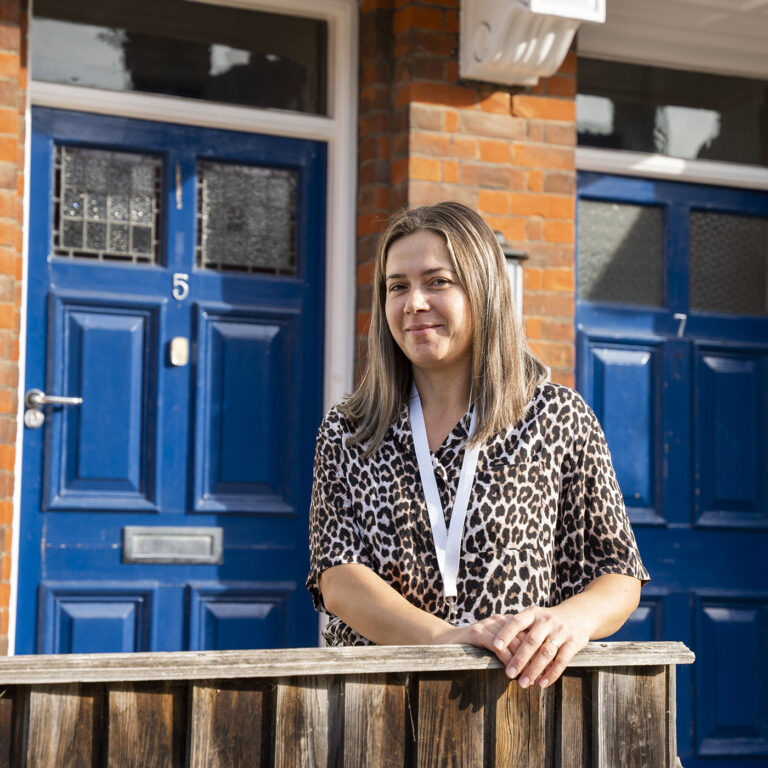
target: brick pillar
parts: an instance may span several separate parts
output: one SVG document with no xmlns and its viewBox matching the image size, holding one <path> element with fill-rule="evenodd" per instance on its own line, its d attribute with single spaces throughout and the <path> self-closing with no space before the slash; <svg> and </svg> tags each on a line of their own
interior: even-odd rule
<svg viewBox="0 0 768 768">
<path fill-rule="evenodd" d="M 505 88 L 458 79 L 459 0 L 365 0 L 361 7 L 360 182 L 358 229 L 358 336 L 362 350 L 370 311 L 373 247 L 376 234 L 387 214 L 404 205 L 422 205 L 450 199 L 463 202 L 479 211 L 494 229 L 503 232 L 509 244 L 531 256 L 524 266 L 524 314 L 531 347 L 552 370 L 553 380 L 572 385 L 574 362 L 575 77 L 576 57 L 571 51 L 558 73 L 533 88 Z M 381 117 L 374 130 L 373 113 Z"/>
<path fill-rule="evenodd" d="M 0 654 L 8 653 L 8 612 L 10 593 L 12 504 L 16 438 L 21 282 L 22 274 L 25 110 L 27 73 L 26 8 L 19 0 L 0 0 Z"/>
</svg>

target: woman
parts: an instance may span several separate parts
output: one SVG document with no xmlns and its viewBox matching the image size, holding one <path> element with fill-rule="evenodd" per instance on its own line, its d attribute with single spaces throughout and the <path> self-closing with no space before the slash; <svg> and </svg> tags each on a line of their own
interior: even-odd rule
<svg viewBox="0 0 768 768">
<path fill-rule="evenodd" d="M 503 254 L 492 231 L 478 215 L 459 203 L 442 203 L 396 214 L 381 235 L 377 250 L 367 370 L 355 394 L 327 414 L 318 432 L 311 516 L 311 570 L 307 583 L 318 610 L 332 614 L 324 634 L 330 645 L 468 643 L 492 650 L 523 688 L 534 682 L 545 688 L 558 678 L 574 654 L 589 641 L 615 632 L 638 604 L 641 582 L 648 578 L 640 560 L 600 425 L 580 396 L 569 388 L 547 382 L 544 367 L 528 352 L 512 300 Z"/>
</svg>

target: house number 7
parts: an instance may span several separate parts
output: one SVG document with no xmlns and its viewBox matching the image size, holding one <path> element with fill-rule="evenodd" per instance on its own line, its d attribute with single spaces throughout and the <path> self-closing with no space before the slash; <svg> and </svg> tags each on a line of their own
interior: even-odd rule
<svg viewBox="0 0 768 768">
<path fill-rule="evenodd" d="M 189 285 L 188 283 L 189 275 L 185 273 L 173 273 L 173 283 L 172 294 L 175 299 L 182 302 L 188 295 L 189 291 Z"/>
</svg>

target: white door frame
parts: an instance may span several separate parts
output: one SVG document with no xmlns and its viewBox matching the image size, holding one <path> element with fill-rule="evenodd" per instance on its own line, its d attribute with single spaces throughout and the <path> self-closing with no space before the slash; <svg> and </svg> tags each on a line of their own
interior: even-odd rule
<svg viewBox="0 0 768 768">
<path fill-rule="evenodd" d="M 214 104 L 195 100 L 139 93 L 129 93 L 35 81 L 33 70 L 26 97 L 24 232 L 17 427 L 11 579 L 8 638 L 8 654 L 14 654 L 16 621 L 23 428 L 24 372 L 27 299 L 26 293 L 28 260 L 27 243 L 29 214 L 30 106 L 43 106 L 142 119 L 324 141 L 328 148 L 326 239 L 325 330 L 323 400 L 326 410 L 352 389 L 354 372 L 355 311 L 356 297 L 357 101 L 358 90 L 358 0 L 188 0 L 322 19 L 328 23 L 328 117 L 283 111 Z"/>
</svg>

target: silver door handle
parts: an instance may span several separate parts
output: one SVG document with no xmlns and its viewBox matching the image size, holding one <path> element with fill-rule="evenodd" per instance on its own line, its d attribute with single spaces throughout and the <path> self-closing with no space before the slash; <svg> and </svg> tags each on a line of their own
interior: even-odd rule
<svg viewBox="0 0 768 768">
<path fill-rule="evenodd" d="M 71 397 L 51 395 L 47 395 L 42 391 L 38 389 L 30 389 L 25 396 L 25 403 L 28 408 L 39 408 L 45 405 L 79 405 L 83 403 L 83 397 Z"/>
</svg>

